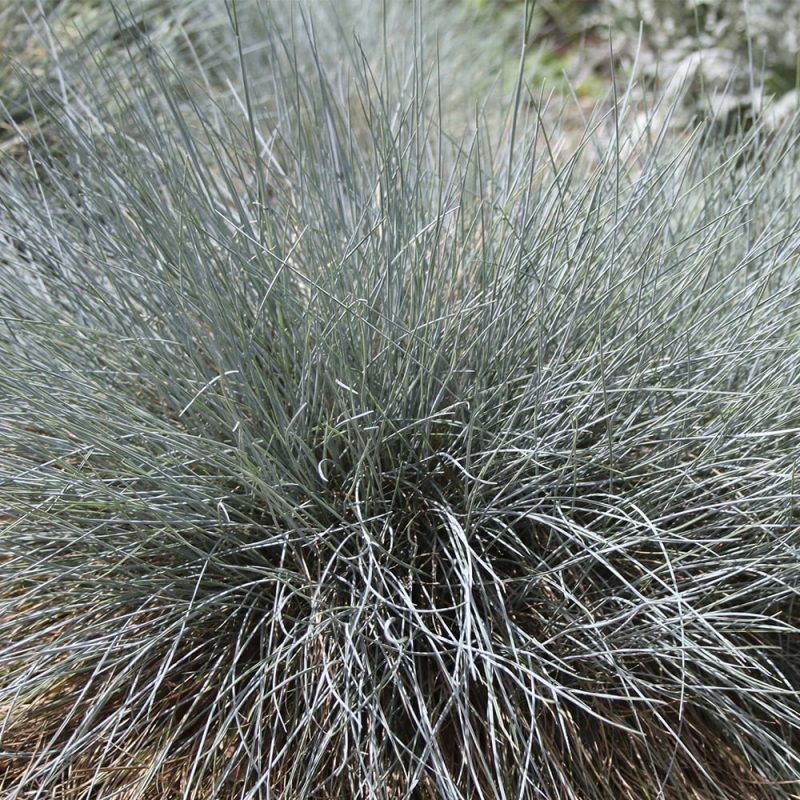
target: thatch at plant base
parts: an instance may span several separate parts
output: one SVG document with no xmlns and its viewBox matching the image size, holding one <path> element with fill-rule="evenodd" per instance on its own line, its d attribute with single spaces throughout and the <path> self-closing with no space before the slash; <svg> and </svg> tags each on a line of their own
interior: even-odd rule
<svg viewBox="0 0 800 800">
<path fill-rule="evenodd" d="M 435 75 L 413 68 L 399 80 L 370 71 L 349 38 L 340 39 L 343 55 L 318 60 L 299 26 L 297 48 L 275 34 L 262 54 L 270 69 L 220 97 L 185 85 L 150 53 L 123 97 L 94 105 L 87 86 L 75 83 L 49 137 L 29 142 L 28 159 L 4 159 L 0 176 L 0 429 L 0 789 L 8 798 L 581 798 L 783 798 L 800 792 L 797 455 L 800 451 L 797 152 L 793 133 L 722 140 L 702 131 L 681 141 L 626 141 L 628 96 L 592 128 L 571 158 L 549 159 L 559 132 L 544 129 L 524 89 L 501 131 L 480 123 L 460 139 L 441 132 Z"/>
</svg>

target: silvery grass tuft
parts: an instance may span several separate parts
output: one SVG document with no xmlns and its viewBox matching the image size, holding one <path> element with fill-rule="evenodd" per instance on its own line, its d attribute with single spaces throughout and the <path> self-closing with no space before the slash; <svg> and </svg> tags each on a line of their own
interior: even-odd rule
<svg viewBox="0 0 800 800">
<path fill-rule="evenodd" d="M 448 126 L 447 91 L 417 46 L 406 73 L 376 72 L 348 33 L 329 34 L 322 57 L 312 16 L 297 15 L 291 39 L 268 23 L 256 76 L 243 42 L 244 74 L 224 92 L 170 66 L 154 48 L 131 45 L 123 97 L 100 96 L 76 77 L 54 94 L 31 82 L 31 98 L 53 106 L 55 126 L 0 163 L 0 784 L 5 798 L 236 798 L 548 798 L 788 798 L 800 789 L 800 632 L 799 627 L 800 290 L 797 128 L 767 137 L 760 128 L 723 140 L 709 128 L 667 140 L 651 130 L 629 137 L 633 88 L 559 150 L 559 134 L 521 83 L 502 125 L 484 123 L 481 111 L 459 132 Z"/>
</svg>

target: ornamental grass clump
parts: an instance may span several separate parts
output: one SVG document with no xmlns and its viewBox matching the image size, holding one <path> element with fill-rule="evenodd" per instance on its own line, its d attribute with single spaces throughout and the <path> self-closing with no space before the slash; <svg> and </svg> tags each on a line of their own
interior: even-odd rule
<svg viewBox="0 0 800 800">
<path fill-rule="evenodd" d="M 767 137 L 759 126 L 727 140 L 709 127 L 668 139 L 648 130 L 638 141 L 626 135 L 635 89 L 619 96 L 570 143 L 520 83 L 503 124 L 484 123 L 480 112 L 459 133 L 447 108 L 447 93 L 417 50 L 407 74 L 378 73 L 343 33 L 338 60 L 320 56 L 308 17 L 294 28 L 300 47 L 274 33 L 263 46 L 263 71 L 217 91 L 171 69 L 154 48 L 132 54 L 123 97 L 99 96 L 76 78 L 52 96 L 32 82 L 31 97 L 56 109 L 47 136 L 26 137 L 24 153 L 0 161 L 0 782 L 5 798 L 223 798 L 356 798 L 454 800 L 458 798 L 788 798 L 800 790 L 800 632 L 799 627 L 800 279 L 796 127 Z"/>
</svg>

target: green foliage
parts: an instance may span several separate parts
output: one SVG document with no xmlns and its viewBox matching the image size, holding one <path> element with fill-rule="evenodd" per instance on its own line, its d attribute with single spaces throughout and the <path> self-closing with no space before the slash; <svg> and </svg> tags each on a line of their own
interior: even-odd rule
<svg viewBox="0 0 800 800">
<path fill-rule="evenodd" d="M 500 120 L 490 104 L 463 114 L 476 85 L 456 81 L 465 54 L 455 44 L 436 49 L 414 18 L 390 15 L 385 30 L 418 30 L 410 46 L 385 44 L 380 17 L 346 16 L 376 6 L 354 2 L 292 15 L 293 3 L 240 7 L 229 24 L 207 27 L 234 55 L 188 71 L 144 36 L 106 58 L 51 63 L 24 91 L 48 116 L 47 134 L 7 121 L 21 140 L 21 156 L 0 162 L 0 790 L 8 798 L 415 798 L 785 798 L 798 791 L 800 723 L 798 505 L 800 279 L 796 126 L 768 135 L 760 123 L 724 139 L 711 126 L 674 139 L 633 123 L 634 96 L 624 93 L 571 144 L 523 87 Z"/>
</svg>

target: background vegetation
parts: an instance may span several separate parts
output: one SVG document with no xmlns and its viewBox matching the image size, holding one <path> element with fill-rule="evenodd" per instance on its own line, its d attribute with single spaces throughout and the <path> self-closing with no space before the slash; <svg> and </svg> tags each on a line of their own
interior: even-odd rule
<svg viewBox="0 0 800 800">
<path fill-rule="evenodd" d="M 552 71 L 562 71 L 574 85 L 597 89 L 608 79 L 611 68 L 628 77 L 634 68 L 663 93 L 680 94 L 686 116 L 710 116 L 725 124 L 735 124 L 762 110 L 773 98 L 779 99 L 768 122 L 774 125 L 797 110 L 800 81 L 800 5 L 789 0 L 546 0 L 536 3 L 534 37 L 541 45 Z M 514 15 L 522 4 L 521 0 L 472 0 L 472 6 L 493 16 Z"/>
<path fill-rule="evenodd" d="M 634 77 L 678 109 L 673 119 L 681 125 L 709 117 L 727 127 L 750 123 L 755 112 L 769 128 L 785 122 L 798 108 L 800 77 L 800 6 L 791 0 L 568 0 L 539 0 L 533 7 L 525 75 L 527 82 L 547 91 L 574 93 L 585 112 L 606 97 L 613 76 L 625 83 Z M 138 0 L 119 23 L 120 11 L 104 0 L 49 0 L 34 7 L 9 3 L 0 13 L 0 37 L 6 57 L 0 57 L 0 76 L 11 115 L 27 117 L 32 109 L 46 115 L 47 109 L 31 107 L 27 82 L 17 75 L 19 61 L 37 77 L 52 69 L 51 54 L 57 44 L 62 71 L 72 61 L 86 62 L 87 53 L 125 53 L 125 46 L 143 35 L 191 72 L 202 62 L 202 71 L 211 79 L 237 52 L 228 32 L 224 0 Z M 517 70 L 520 20 L 525 0 L 435 0 L 423 4 L 424 30 L 441 64 L 449 66 L 448 93 L 471 106 L 493 86 L 511 90 Z M 381 29 L 378 19 L 383 3 L 346 0 L 338 4 L 316 3 L 322 27 L 347 31 L 356 27 L 367 40 Z M 395 34 L 409 38 L 409 4 L 403 0 L 392 0 L 388 6 Z M 31 35 L 29 21 L 46 17 L 48 32 Z M 7 151 L 16 138 L 8 128 L 0 129 L 0 147 Z M 372 57 L 380 59 L 378 42 L 373 41 Z M 278 5 L 292 5 L 291 0 L 278 0 Z"/>
</svg>

